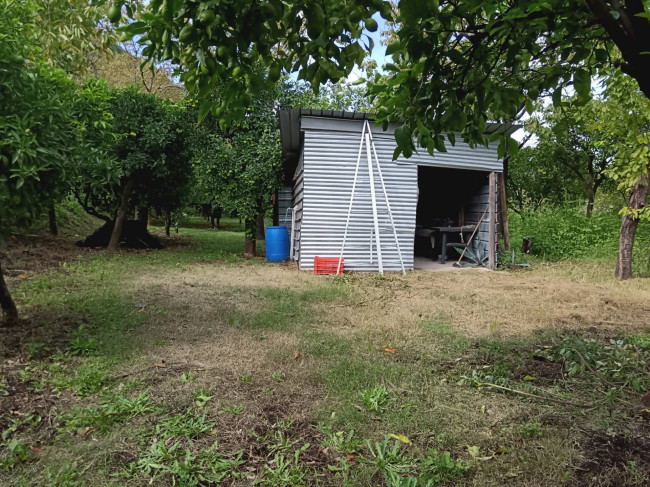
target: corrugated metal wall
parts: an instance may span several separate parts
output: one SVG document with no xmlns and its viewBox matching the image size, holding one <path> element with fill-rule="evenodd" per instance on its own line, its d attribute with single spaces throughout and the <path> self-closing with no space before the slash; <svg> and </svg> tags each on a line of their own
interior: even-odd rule
<svg viewBox="0 0 650 487">
<path fill-rule="evenodd" d="M 301 164 L 298 168 L 294 182 L 294 206 L 300 205 L 300 222 L 296 224 L 294 244 L 299 251 L 300 269 L 312 269 L 314 256 L 331 257 L 339 256 L 347 216 L 363 122 L 345 121 L 344 130 L 333 130 L 332 119 L 323 126 L 318 118 L 303 117 L 302 127 L 305 133 Z M 417 165 L 489 171 L 502 171 L 502 164 L 497 158 L 495 148 L 472 149 L 461 144 L 449 149 L 449 153 L 437 153 L 434 158 L 427 154 L 415 154 L 409 159 L 392 160 L 395 144 L 393 135 L 373 130 L 377 152 L 391 208 L 396 225 L 401 253 L 407 270 L 413 268 L 413 250 L 418 190 Z M 370 239 L 373 232 L 373 223 L 367 160 L 364 146 L 347 242 L 344 250 L 345 270 L 377 271 L 376 256 L 370 257 Z M 385 271 L 400 271 L 399 261 L 376 168 L 374 175 L 380 221 L 380 234 Z"/>
<path fill-rule="evenodd" d="M 303 219 L 304 189 L 303 154 L 301 154 L 299 163 L 294 176 L 293 185 L 293 206 L 295 210 L 295 215 L 292 246 L 293 246 L 293 259 L 299 262 L 301 253 L 301 235 Z"/>
<path fill-rule="evenodd" d="M 465 224 L 477 224 L 485 210 L 489 208 L 489 183 L 480 188 L 478 192 L 469 199 L 469 204 L 465 210 Z M 472 248 L 477 249 L 480 240 L 484 248 L 484 254 L 487 259 L 489 248 L 489 228 L 490 216 L 488 210 L 483 219 L 479 230 L 472 243 Z M 498 215 L 495 215 L 495 226 L 497 219 Z"/>
<path fill-rule="evenodd" d="M 291 220 L 292 214 L 291 209 L 293 205 L 292 201 L 293 197 L 292 192 L 292 187 L 287 186 L 280 189 L 277 194 L 278 198 L 278 224 L 286 226 L 291 235 Z"/>
</svg>

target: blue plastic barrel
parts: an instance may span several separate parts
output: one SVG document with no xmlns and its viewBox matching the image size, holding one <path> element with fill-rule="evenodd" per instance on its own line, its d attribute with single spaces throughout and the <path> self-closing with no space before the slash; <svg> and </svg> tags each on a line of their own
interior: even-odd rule
<svg viewBox="0 0 650 487">
<path fill-rule="evenodd" d="M 269 226 L 266 230 L 266 256 L 268 262 L 282 262 L 288 260 L 290 252 L 289 234 L 286 226 L 282 225 L 283 226 Z"/>
</svg>

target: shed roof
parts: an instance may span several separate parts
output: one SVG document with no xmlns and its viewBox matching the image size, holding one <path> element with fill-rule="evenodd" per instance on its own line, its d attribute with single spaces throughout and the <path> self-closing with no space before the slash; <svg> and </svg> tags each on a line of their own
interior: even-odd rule
<svg viewBox="0 0 650 487">
<path fill-rule="evenodd" d="M 291 185 L 291 181 L 299 161 L 303 138 L 303 134 L 301 128 L 301 119 L 303 116 L 345 120 L 352 121 L 372 120 L 374 115 L 366 112 L 331 110 L 323 109 L 288 109 L 279 111 L 282 149 L 283 153 L 285 181 L 287 185 Z M 521 127 L 519 125 L 495 123 L 488 123 L 486 129 L 487 134 L 499 133 L 500 132 L 509 135 Z"/>
</svg>

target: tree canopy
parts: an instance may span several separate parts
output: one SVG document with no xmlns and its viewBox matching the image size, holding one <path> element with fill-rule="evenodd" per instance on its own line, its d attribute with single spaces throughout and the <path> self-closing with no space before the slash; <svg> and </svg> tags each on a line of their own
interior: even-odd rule
<svg viewBox="0 0 650 487">
<path fill-rule="evenodd" d="M 125 39 L 135 37 L 144 45 L 143 55 L 155 63 L 169 60 L 180 66 L 179 75 L 188 90 L 203 98 L 217 88 L 221 94 L 219 100 L 205 101 L 201 104 L 201 117 L 212 111 L 224 128 L 232 119 L 241 118 L 252 97 L 278 82 L 283 72 L 297 72 L 299 78 L 310 82 L 315 90 L 326 81 L 335 82 L 346 77 L 354 67 L 363 63 L 367 51 L 372 48 L 372 38 L 363 34 L 364 30 L 375 31 L 378 27 L 372 15 L 379 11 L 384 18 L 391 18 L 391 3 L 380 0 L 361 0 L 354 2 L 343 0 L 330 0 L 319 2 L 308 0 L 283 1 L 279 0 L 223 2 L 180 0 L 152 0 L 138 12 L 136 3 L 116 2 L 112 9 L 111 21 L 119 21 L 123 11 L 135 19 L 121 28 Z M 267 71 L 260 71 L 257 67 L 260 62 L 267 67 Z"/>
<path fill-rule="evenodd" d="M 487 143 L 485 126 L 488 121 L 513 120 L 523 109 L 533 112 L 535 100 L 544 95 L 551 95 L 556 106 L 561 102 L 563 90 L 570 86 L 582 101 L 590 97 L 591 76 L 616 65 L 637 80 L 646 96 L 650 96 L 650 14 L 647 1 L 610 2 L 597 0 L 576 3 L 566 0 L 508 2 L 501 0 L 470 0 L 462 2 L 432 2 L 421 0 L 403 0 L 398 3 L 399 13 L 394 41 L 386 48 L 394 61 L 386 66 L 387 76 L 377 77 L 370 91 L 376 100 L 378 119 L 385 124 L 390 122 L 404 124 L 396 136 L 400 151 L 408 155 L 415 149 L 410 135 L 416 136 L 420 145 L 431 152 L 444 149 L 445 137 L 453 144 L 457 131 L 471 145 Z"/>
<path fill-rule="evenodd" d="M 583 104 L 571 99 L 558 108 L 550 106 L 537 113 L 526 124 L 526 129 L 537 137 L 537 147 L 523 150 L 524 154 L 516 154 L 508 160 L 509 193 L 520 206 L 526 201 L 534 207 L 543 201 L 556 204 L 581 199 L 586 202 L 586 215 L 591 216 L 596 195 L 601 187 L 609 182 L 608 173 L 614 168 L 617 148 L 629 143 L 619 132 L 604 130 L 604 124 L 614 109 L 615 101 L 600 97 Z"/>
<path fill-rule="evenodd" d="M 67 177 L 71 162 L 83 151 L 89 157 L 87 131 L 100 126 L 105 120 L 87 118 L 82 105 L 93 98 L 92 90 L 80 87 L 61 70 L 51 67 L 37 46 L 40 33 L 37 24 L 39 8 L 35 3 L 3 0 L 0 5 L 0 124 L 0 238 L 13 227 L 29 225 L 47 204 L 64 191 L 69 183 Z"/>
</svg>

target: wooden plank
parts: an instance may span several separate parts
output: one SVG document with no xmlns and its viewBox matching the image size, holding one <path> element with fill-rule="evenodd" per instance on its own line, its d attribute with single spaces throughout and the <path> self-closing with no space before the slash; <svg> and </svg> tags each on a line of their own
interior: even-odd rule
<svg viewBox="0 0 650 487">
<path fill-rule="evenodd" d="M 491 172 L 489 176 L 489 184 L 490 188 L 489 197 L 489 233 L 488 262 L 489 268 L 494 269 L 496 268 L 496 172 Z"/>
</svg>

